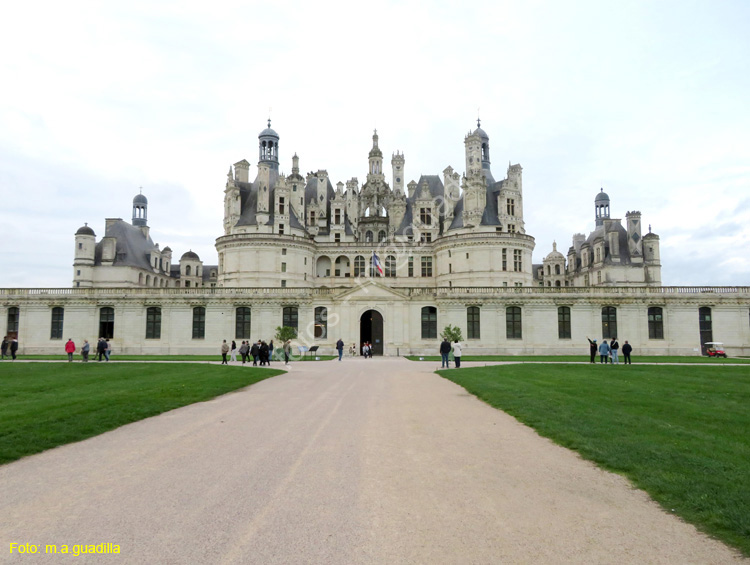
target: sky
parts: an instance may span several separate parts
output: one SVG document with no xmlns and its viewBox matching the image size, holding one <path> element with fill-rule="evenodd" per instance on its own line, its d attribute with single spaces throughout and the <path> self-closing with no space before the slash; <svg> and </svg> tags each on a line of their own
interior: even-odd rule
<svg viewBox="0 0 750 565">
<path fill-rule="evenodd" d="M 230 164 L 247 158 L 253 179 L 258 159 L 258 135 L 269 117 L 280 136 L 280 172 L 290 173 L 292 154 L 299 155 L 301 173 L 326 169 L 333 183 L 356 177 L 363 183 L 375 127 L 389 173 L 392 152 L 405 153 L 405 181 L 441 172 L 449 165 L 461 173 L 465 168 L 463 139 L 479 118 L 489 136 L 493 176 L 503 179 L 509 162 L 522 164 L 525 231 L 536 239 L 533 261 L 539 264 L 555 242 L 565 255 L 573 235 L 594 230 L 594 198 L 601 188 L 611 197 L 611 217 L 624 219 L 627 211 L 640 210 L 644 225 L 660 236 L 663 285 L 750 285 L 750 3 L 743 1 L 478 1 L 284 2 L 179 1 L 47 2 L 30 0 L 5 4 L 0 31 L 0 287 L 71 287 L 75 231 L 87 222 L 101 238 L 106 217 L 132 218 L 132 198 L 142 190 L 149 200 L 148 221 L 154 242 L 171 247 L 175 258 L 192 249 L 207 264 L 217 264 L 215 241 L 223 232 L 223 192 Z"/>
</svg>

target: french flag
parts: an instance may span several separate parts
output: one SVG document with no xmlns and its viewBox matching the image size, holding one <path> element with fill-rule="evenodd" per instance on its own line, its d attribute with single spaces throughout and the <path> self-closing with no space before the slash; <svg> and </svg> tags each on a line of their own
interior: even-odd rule
<svg viewBox="0 0 750 565">
<path fill-rule="evenodd" d="M 380 261 L 378 257 L 374 251 L 372 261 L 373 265 L 377 270 L 382 277 L 384 273 L 384 272 Z"/>
</svg>

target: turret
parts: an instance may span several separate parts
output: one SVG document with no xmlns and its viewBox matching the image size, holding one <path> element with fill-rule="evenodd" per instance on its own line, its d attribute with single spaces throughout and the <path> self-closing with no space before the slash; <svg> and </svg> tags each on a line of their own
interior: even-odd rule
<svg viewBox="0 0 750 565">
<path fill-rule="evenodd" d="M 463 180 L 464 202 L 463 219 L 465 227 L 474 227 L 480 224 L 486 205 L 486 181 L 482 171 L 482 147 L 483 139 L 476 131 L 466 136 L 465 141 L 466 174 Z"/>
<path fill-rule="evenodd" d="M 93 270 L 95 262 L 96 239 L 95 232 L 86 224 L 78 229 L 75 235 L 74 276 L 73 282 L 75 287 L 93 287 Z"/>
<path fill-rule="evenodd" d="M 604 193 L 602 188 L 595 198 L 595 223 L 597 227 L 603 225 L 605 219 L 610 219 L 610 200 L 608 195 Z"/>
<path fill-rule="evenodd" d="M 382 163 L 383 159 L 382 151 L 378 148 L 378 139 L 377 130 L 375 130 L 372 138 L 373 142 L 373 146 L 369 153 L 369 167 L 368 180 L 372 177 L 384 178 Z"/>
<path fill-rule="evenodd" d="M 626 214 L 626 218 L 628 242 L 628 246 L 631 258 L 632 259 L 638 258 L 639 262 L 643 258 L 642 238 L 641 213 L 638 211 L 628 211 Z"/>
<path fill-rule="evenodd" d="M 259 134 L 259 164 L 262 163 L 266 164 L 270 169 L 278 170 L 279 160 L 278 161 L 279 155 L 278 149 L 279 141 L 279 136 L 271 127 L 271 122 L 269 117 L 268 123 L 268 127 Z"/>
<path fill-rule="evenodd" d="M 404 168 L 405 162 L 405 156 L 397 151 L 392 157 L 392 161 L 391 161 L 393 173 L 393 190 L 395 194 L 402 193 L 403 195 L 404 187 L 404 176 L 405 172 Z"/>
<path fill-rule="evenodd" d="M 662 286 L 661 275 L 660 250 L 659 236 L 651 231 L 650 225 L 649 232 L 642 239 L 645 274 L 646 283 L 650 286 Z"/>
<path fill-rule="evenodd" d="M 182 255 L 179 263 L 180 265 L 180 286 L 185 287 L 197 287 L 202 285 L 202 268 L 203 264 L 198 255 L 190 250 Z"/>
<path fill-rule="evenodd" d="M 240 191 L 234 179 L 231 166 L 230 167 L 225 188 L 224 207 L 224 226 L 225 234 L 230 234 L 232 229 L 238 221 L 241 213 L 241 206 Z M 241 170 L 241 163 L 247 164 L 247 160 L 239 163 L 235 164 L 235 170 Z M 244 170 L 245 177 L 247 177 L 247 166 Z"/>
</svg>

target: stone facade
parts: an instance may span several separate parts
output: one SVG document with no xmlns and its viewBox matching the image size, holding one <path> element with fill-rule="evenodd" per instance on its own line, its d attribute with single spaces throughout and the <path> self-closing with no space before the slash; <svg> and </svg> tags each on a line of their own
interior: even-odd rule
<svg viewBox="0 0 750 565">
<path fill-rule="evenodd" d="M 586 336 L 600 339 L 616 332 L 621 342 L 628 339 L 638 353 L 692 354 L 706 341 L 725 341 L 731 356 L 750 348 L 750 291 L 746 288 L 662 288 L 658 235 L 642 229 L 640 212 L 627 212 L 625 224 L 610 216 L 610 197 L 602 191 L 594 199 L 594 229 L 589 235 L 575 234 L 566 257 L 554 247 L 541 264 L 531 264 L 535 240 L 525 229 L 522 166 L 509 164 L 503 180 L 496 181 L 491 170 L 489 138 L 480 126 L 465 136 L 465 173 L 461 175 L 448 165 L 441 173 L 406 182 L 407 156 L 396 150 L 391 156 L 391 185 L 387 182 L 378 133 L 373 134 L 364 184 L 353 178 L 334 186 L 326 169 L 300 175 L 299 156 L 293 155 L 290 175 L 279 173 L 279 136 L 269 125 L 259 136 L 259 162 L 252 182 L 250 162 L 243 159 L 230 167 L 224 189 L 223 234 L 217 238 L 218 265 L 206 265 L 189 249 L 173 264 L 171 249 L 152 242 L 147 221 L 148 201 L 141 193 L 134 198 L 132 222 L 107 218 L 102 239 L 86 224 L 75 235 L 73 289 L 0 289 L 0 316 L 6 320 L 6 333 L 18 332 L 23 353 L 55 352 L 69 336 L 78 342 L 110 333 L 116 353 L 215 353 L 222 340 L 270 339 L 280 325 L 296 325 L 301 345 L 317 345 L 330 352 L 339 336 L 349 345 L 371 340 L 382 354 L 435 353 L 440 332 L 448 323 L 462 328 L 468 353 L 586 353 Z"/>
</svg>

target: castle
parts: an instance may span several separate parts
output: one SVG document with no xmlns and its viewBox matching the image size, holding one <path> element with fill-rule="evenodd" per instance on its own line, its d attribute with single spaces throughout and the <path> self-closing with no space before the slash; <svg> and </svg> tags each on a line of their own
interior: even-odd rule
<svg viewBox="0 0 750 565">
<path fill-rule="evenodd" d="M 408 182 L 406 156 L 399 151 L 392 152 L 390 185 L 376 131 L 367 158 L 367 174 L 361 186 L 357 178 L 333 184 L 326 169 L 301 175 L 298 155 L 291 157 L 291 174 L 280 172 L 280 135 L 269 126 L 258 135 L 258 165 L 251 182 L 251 163 L 243 159 L 230 166 L 223 192 L 224 208 L 223 234 L 216 239 L 218 265 L 207 265 L 190 249 L 174 263 L 171 249 L 152 242 L 148 220 L 148 199 L 140 193 L 133 200 L 132 220 L 107 219 L 101 239 L 88 224 L 76 231 L 73 288 L 44 294 L 33 289 L 18 289 L 16 298 L 0 291 L 10 332 L 23 317 L 20 304 L 26 304 L 26 317 L 38 316 L 37 325 L 49 327 L 49 316 L 59 321 L 51 331 L 24 341 L 29 351 L 51 348 L 60 334 L 80 333 L 82 337 L 108 336 L 122 352 L 211 352 L 222 339 L 269 339 L 281 325 L 296 327 L 301 342 L 330 350 L 340 336 L 348 344 L 373 343 L 376 355 L 433 352 L 441 330 L 450 323 L 461 328 L 470 353 L 579 353 L 587 336 L 628 338 L 639 351 L 689 354 L 715 338 L 711 321 L 725 315 L 734 329 L 741 325 L 735 318 L 744 317 L 743 329 L 733 347 L 744 348 L 749 340 L 747 289 L 681 290 L 662 286 L 659 239 L 650 229 L 644 234 L 640 211 L 626 212 L 625 223 L 610 216 L 610 197 L 601 190 L 594 198 L 594 228 L 590 235 L 575 234 L 566 256 L 553 247 L 540 264 L 531 263 L 535 240 L 526 231 L 521 164 L 509 165 L 502 180 L 496 181 L 491 170 L 489 135 L 479 126 L 464 137 L 465 167 L 463 175 L 448 166 L 438 175 L 424 175 Z"/>
</svg>

